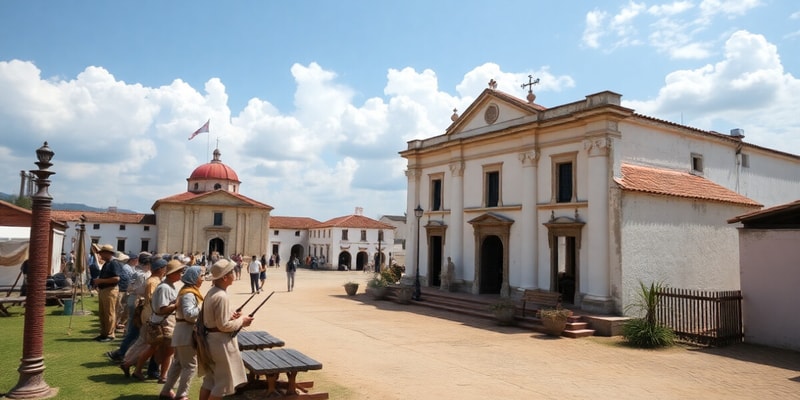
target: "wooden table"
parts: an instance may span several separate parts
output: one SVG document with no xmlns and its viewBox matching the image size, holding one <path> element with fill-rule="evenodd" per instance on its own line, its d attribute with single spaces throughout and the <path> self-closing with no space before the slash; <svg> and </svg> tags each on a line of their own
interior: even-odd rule
<svg viewBox="0 0 800 400">
<path fill-rule="evenodd" d="M 321 363 L 293 349 L 281 348 L 269 350 L 248 350 L 240 352 L 245 366 L 249 371 L 250 382 L 256 382 L 261 374 L 267 377 L 267 396 L 283 396 L 289 398 L 318 399 L 328 399 L 328 393 L 308 393 L 309 388 L 313 387 L 313 381 L 307 382 L 296 382 L 297 373 L 312 370 L 318 370 L 322 368 Z M 287 376 L 287 382 L 278 382 L 278 376 L 284 372 Z"/>
<path fill-rule="evenodd" d="M 281 347 L 285 345 L 284 341 L 273 336 L 265 331 L 246 331 L 242 330 L 237 336 L 238 345 L 241 351 L 248 350 L 253 350 L 270 349 L 274 347 Z"/>
</svg>

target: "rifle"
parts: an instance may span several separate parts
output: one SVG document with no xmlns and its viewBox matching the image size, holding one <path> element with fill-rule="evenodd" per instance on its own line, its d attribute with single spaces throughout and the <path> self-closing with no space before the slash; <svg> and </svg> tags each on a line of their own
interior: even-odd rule
<svg viewBox="0 0 800 400">
<path fill-rule="evenodd" d="M 253 299 L 256 294 L 258 294 L 258 292 L 254 292 L 256 293 L 251 294 L 251 296 L 239 307 L 234 311 L 236 312 L 241 312 L 246 304 Z"/>
<path fill-rule="evenodd" d="M 274 291 L 270 293 L 270 295 L 265 298 L 248 316 L 252 318 L 256 313 L 270 298 L 275 292 L 276 291 Z M 239 329 L 233 332 L 232 337 L 236 337 L 241 329 L 240 327 Z"/>
</svg>

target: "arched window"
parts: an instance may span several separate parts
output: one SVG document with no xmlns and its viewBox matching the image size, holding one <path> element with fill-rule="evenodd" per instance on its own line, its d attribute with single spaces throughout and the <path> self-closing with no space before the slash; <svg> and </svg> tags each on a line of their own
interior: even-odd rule
<svg viewBox="0 0 800 400">
<path fill-rule="evenodd" d="M 214 190 L 218 190 L 222 188 L 221 184 L 217 183 L 214 186 Z"/>
</svg>

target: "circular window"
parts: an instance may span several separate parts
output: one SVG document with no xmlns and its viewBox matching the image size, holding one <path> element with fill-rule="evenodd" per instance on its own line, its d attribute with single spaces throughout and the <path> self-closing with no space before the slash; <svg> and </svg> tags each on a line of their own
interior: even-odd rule
<svg viewBox="0 0 800 400">
<path fill-rule="evenodd" d="M 492 103 L 487 108 L 484 115 L 486 123 L 488 124 L 492 124 L 497 121 L 499 114 L 499 108 L 496 104 Z"/>
</svg>

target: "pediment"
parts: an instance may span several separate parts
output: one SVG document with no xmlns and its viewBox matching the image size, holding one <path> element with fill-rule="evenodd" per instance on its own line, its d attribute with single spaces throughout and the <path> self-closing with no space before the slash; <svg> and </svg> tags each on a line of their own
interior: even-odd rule
<svg viewBox="0 0 800 400">
<path fill-rule="evenodd" d="M 501 127 L 530 116 L 534 116 L 546 108 L 539 105 L 528 103 L 523 100 L 496 90 L 486 89 L 446 130 L 447 136 L 461 132 L 494 126 Z"/>
<path fill-rule="evenodd" d="M 469 224 L 474 225 L 510 225 L 516 222 L 512 219 L 492 212 L 487 212 L 473 219 L 468 221 Z"/>
<path fill-rule="evenodd" d="M 185 202 L 186 204 L 195 205 L 202 205 L 225 206 L 233 207 L 240 206 L 253 206 L 242 199 L 222 190 L 218 190 L 203 196 L 196 197 Z"/>
</svg>

